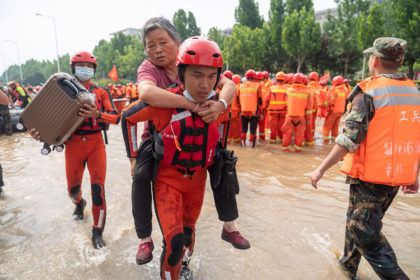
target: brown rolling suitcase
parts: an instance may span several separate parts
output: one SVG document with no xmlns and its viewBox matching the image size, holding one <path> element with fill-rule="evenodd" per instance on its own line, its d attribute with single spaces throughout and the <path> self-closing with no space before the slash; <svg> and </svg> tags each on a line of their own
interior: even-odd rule
<svg viewBox="0 0 420 280">
<path fill-rule="evenodd" d="M 43 155 L 49 153 L 49 145 L 60 146 L 67 140 L 79 125 L 83 122 L 84 118 L 79 116 L 78 113 L 83 104 L 94 104 L 95 100 L 93 95 L 89 93 L 86 88 L 70 75 L 66 73 L 56 73 L 51 76 L 22 113 L 23 124 L 29 129 L 34 128 L 39 132 L 42 141 L 45 142 L 44 147 L 48 147 L 48 152 L 42 151 Z"/>
</svg>

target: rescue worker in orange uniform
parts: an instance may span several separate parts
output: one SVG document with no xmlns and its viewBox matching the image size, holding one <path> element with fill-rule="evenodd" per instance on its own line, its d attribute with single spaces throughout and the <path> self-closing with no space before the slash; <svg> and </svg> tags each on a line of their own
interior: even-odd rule
<svg viewBox="0 0 420 280">
<path fill-rule="evenodd" d="M 256 137 L 256 131 L 258 124 L 259 119 L 263 117 L 262 113 L 263 103 L 260 83 L 256 78 L 256 72 L 251 69 L 246 72 L 245 76 L 247 81 L 241 84 L 239 88 L 239 100 L 241 111 L 242 132 L 241 133 L 241 146 L 244 147 L 248 146 L 255 147 Z M 250 127 L 250 134 L 249 143 L 246 138 L 248 130 L 248 123 Z"/>
<path fill-rule="evenodd" d="M 286 152 L 290 151 L 293 133 L 295 134 L 294 145 L 294 152 L 301 152 L 303 146 L 306 124 L 310 119 L 312 112 L 309 108 L 312 108 L 310 93 L 308 88 L 305 84 L 305 78 L 307 79 L 305 75 L 301 73 L 296 73 L 293 77 L 293 83 L 287 90 L 287 112 L 284 124 L 282 128 L 283 132 L 282 151 Z"/>
<path fill-rule="evenodd" d="M 208 166 L 212 165 L 216 146 L 220 139 L 220 134 L 216 122 L 205 123 L 196 112 L 182 109 L 156 108 L 137 100 L 124 110 L 122 118 L 124 140 L 129 157 L 136 157 L 136 137 L 130 132 L 137 122 L 149 120 L 153 122 L 154 156 L 159 161 L 154 182 L 154 200 L 157 217 L 164 237 L 163 250 L 161 258 L 161 279 L 179 279 L 181 268 L 181 261 L 185 255 L 191 256 L 194 248 L 195 236 L 195 225 L 200 213 L 204 197 L 205 186 Z M 179 75 L 183 85 L 168 89 L 175 94 L 183 95 L 198 105 L 215 98 L 216 94 L 214 90 L 218 82 L 223 64 L 221 52 L 216 43 L 206 38 L 200 37 L 193 37 L 184 41 L 180 47 L 177 58 L 177 64 Z"/>
<path fill-rule="evenodd" d="M 319 74 L 316 72 L 311 72 L 309 75 L 308 79 L 309 79 L 308 87 L 310 91 L 313 96 L 313 109 L 311 127 L 311 135 L 309 135 L 309 133 L 308 129 L 306 129 L 305 134 L 305 141 L 308 146 L 313 146 L 314 144 L 315 123 L 317 115 L 317 111 L 318 105 L 317 107 L 319 97 L 319 93 L 323 88 L 321 84 L 319 82 Z"/>
<path fill-rule="evenodd" d="M 261 117 L 258 123 L 258 138 L 263 141 L 265 140 L 265 132 L 267 111 L 266 110 L 266 105 L 265 103 L 267 99 L 268 95 L 268 88 L 265 83 L 264 80 L 264 73 L 260 71 L 256 71 L 256 81 L 257 79 L 260 85 L 262 101 L 263 102 L 262 107 L 262 119 Z"/>
<path fill-rule="evenodd" d="M 347 175 L 346 183 L 350 184 L 349 202 L 346 222 L 344 252 L 338 263 L 350 279 L 357 279 L 358 266 L 363 256 L 381 279 L 391 279 L 408 280 L 409 278 L 399 265 L 395 253 L 382 231 L 382 220 L 402 185 L 403 194 L 416 194 L 419 188 L 420 146 L 420 115 L 420 93 L 415 83 L 403 73 L 398 73 L 398 68 L 403 62 L 406 44 L 406 40 L 390 37 L 383 37 L 375 40 L 372 47 L 363 52 L 370 55 L 369 69 L 372 76 L 359 83 L 352 92 L 349 99 L 352 103 L 351 109 L 346 119 L 345 128 L 336 140 L 336 144 L 329 155 L 311 175 L 311 183 L 317 189 L 317 183 L 328 169 L 344 158 L 341 171 Z"/>
<path fill-rule="evenodd" d="M 266 101 L 267 107 L 267 111 L 269 115 L 270 123 L 270 143 L 276 143 L 277 139 L 282 140 L 283 136 L 282 127 L 284 123 L 287 110 L 287 95 L 286 91 L 289 86 L 285 84 L 286 74 L 282 72 L 278 72 L 275 77 L 276 81 L 275 85 L 270 86 L 268 92 L 269 92 L 268 97 Z"/>
<path fill-rule="evenodd" d="M 331 111 L 326 118 L 323 127 L 324 143 L 329 143 L 331 138 L 332 141 L 334 141 L 338 135 L 338 130 L 341 117 L 345 111 L 346 95 L 346 88 L 343 82 L 342 76 L 335 76 L 332 81 L 332 87 L 330 90 L 330 99 L 324 102 L 324 106 L 328 107 L 331 106 Z M 331 137 L 329 136 L 331 132 Z"/>
<path fill-rule="evenodd" d="M 106 206 L 104 186 L 106 174 L 106 157 L 105 146 L 101 131 L 103 130 L 106 124 L 118 124 L 120 117 L 115 108 L 111 95 L 107 90 L 90 81 L 96 71 L 97 63 L 94 55 L 85 51 L 77 53 L 71 58 L 70 63 L 71 69 L 77 80 L 96 97 L 96 105 L 92 106 L 86 105 L 80 110 L 79 115 L 85 118 L 84 122 L 80 125 L 65 144 L 65 159 L 68 193 L 73 202 L 76 206 L 73 214 L 76 220 L 80 220 L 84 219 L 84 209 L 86 205 L 86 201 L 82 196 L 82 187 L 81 189 L 83 175 L 86 164 L 89 171 L 91 182 L 92 208 L 93 221 L 92 238 L 93 246 L 97 249 L 106 246 L 102 238 L 103 231 L 105 226 L 106 216 Z M 30 133 L 35 139 L 40 140 L 39 132 L 31 128 Z"/>
</svg>

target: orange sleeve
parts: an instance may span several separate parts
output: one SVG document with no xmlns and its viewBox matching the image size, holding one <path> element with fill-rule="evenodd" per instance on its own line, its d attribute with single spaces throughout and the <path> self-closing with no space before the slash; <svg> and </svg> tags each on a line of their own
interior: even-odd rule
<svg viewBox="0 0 420 280">
<path fill-rule="evenodd" d="M 95 88 L 95 91 L 97 91 L 96 95 L 100 104 L 100 109 L 101 113 L 98 119 L 98 120 L 103 122 L 106 123 L 114 124 L 118 124 L 120 120 L 120 116 L 117 111 L 112 100 L 111 93 L 110 95 L 109 91 L 103 88 Z"/>
<path fill-rule="evenodd" d="M 170 120 L 171 116 L 171 112 L 170 109 L 162 108 L 156 108 L 149 105 L 139 100 L 134 102 L 124 109 L 122 113 L 122 117 L 121 121 L 122 131 L 128 157 L 136 157 L 138 152 L 137 139 L 137 123 L 145 121 L 152 121 L 158 131 L 162 130 Z"/>
</svg>

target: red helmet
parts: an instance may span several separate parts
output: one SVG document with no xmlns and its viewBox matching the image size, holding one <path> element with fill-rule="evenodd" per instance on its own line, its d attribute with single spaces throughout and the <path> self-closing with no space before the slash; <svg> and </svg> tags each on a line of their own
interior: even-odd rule
<svg viewBox="0 0 420 280">
<path fill-rule="evenodd" d="M 333 78 L 332 83 L 333 86 L 337 86 L 343 84 L 344 82 L 343 77 L 341 76 L 337 76 Z"/>
<path fill-rule="evenodd" d="M 263 76 L 264 79 L 268 79 L 269 77 L 269 73 L 266 71 L 264 71 L 262 72 Z"/>
<path fill-rule="evenodd" d="M 241 77 L 238 75 L 236 74 L 232 76 L 232 81 L 236 84 L 240 84 L 241 80 Z"/>
<path fill-rule="evenodd" d="M 309 75 L 309 80 L 313 80 L 318 81 L 319 78 L 319 74 L 316 72 L 311 72 Z"/>
<path fill-rule="evenodd" d="M 246 79 L 254 79 L 256 76 L 256 72 L 253 70 L 251 69 L 247 71 L 245 75 Z"/>
<path fill-rule="evenodd" d="M 233 75 L 233 73 L 231 71 L 227 70 L 223 73 L 223 76 L 227 78 L 232 79 Z"/>
<path fill-rule="evenodd" d="M 349 79 L 344 79 L 343 82 L 344 84 L 348 84 L 349 83 Z"/>
<path fill-rule="evenodd" d="M 257 71 L 255 77 L 257 80 L 263 80 L 264 77 L 262 72 L 261 71 Z"/>
<path fill-rule="evenodd" d="M 41 88 L 41 86 L 37 86 L 35 89 L 35 91 L 37 91 L 38 92 Z"/>
<path fill-rule="evenodd" d="M 134 85 L 131 83 L 127 84 L 131 87 Z"/>
<path fill-rule="evenodd" d="M 223 63 L 222 54 L 220 49 L 218 45 L 212 40 L 208 38 L 195 36 L 187 39 L 183 42 L 179 48 L 176 63 L 177 67 L 179 64 L 196 65 L 209 66 L 221 68 L 223 67 Z"/>
<path fill-rule="evenodd" d="M 305 74 L 304 77 L 304 83 L 306 86 L 309 82 L 309 80 L 307 76 Z"/>
<path fill-rule="evenodd" d="M 108 88 L 112 87 L 112 84 L 110 83 L 109 82 L 107 86 Z"/>
<path fill-rule="evenodd" d="M 285 82 L 290 83 L 294 82 L 293 81 L 293 78 L 294 74 L 293 73 L 290 73 L 286 74 L 286 77 Z"/>
<path fill-rule="evenodd" d="M 121 85 L 122 84 L 117 84 L 117 88 L 118 86 L 120 89 Z"/>
<path fill-rule="evenodd" d="M 286 79 L 286 74 L 283 72 L 281 71 L 277 73 L 275 77 L 276 80 L 281 80 L 285 81 Z"/>
<path fill-rule="evenodd" d="M 93 64 L 94 65 L 94 69 L 96 72 L 97 60 L 96 62 L 96 57 L 92 54 L 86 51 L 82 51 L 80 52 L 79 52 L 74 55 L 73 56 L 70 61 L 70 65 L 73 73 L 75 72 L 74 67 L 74 63 L 77 62 L 89 62 Z"/>
<path fill-rule="evenodd" d="M 305 79 L 305 75 L 304 75 L 301 73 L 297 73 L 293 75 L 293 78 L 292 83 L 304 84 Z"/>
</svg>

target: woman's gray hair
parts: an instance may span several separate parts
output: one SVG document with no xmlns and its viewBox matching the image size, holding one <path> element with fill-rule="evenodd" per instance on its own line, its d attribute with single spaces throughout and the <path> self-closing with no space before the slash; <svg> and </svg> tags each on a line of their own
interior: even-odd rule
<svg viewBox="0 0 420 280">
<path fill-rule="evenodd" d="M 150 18 L 144 25 L 142 31 L 142 38 L 144 49 L 146 49 L 146 37 L 148 33 L 154 30 L 159 28 L 165 30 L 169 35 L 176 43 L 180 43 L 180 37 L 176 29 L 170 21 L 163 17 L 153 17 L 155 18 Z"/>
</svg>

